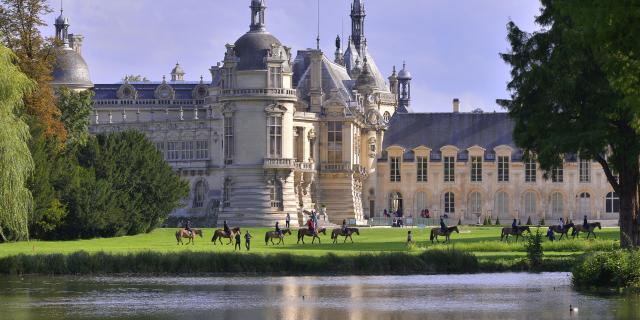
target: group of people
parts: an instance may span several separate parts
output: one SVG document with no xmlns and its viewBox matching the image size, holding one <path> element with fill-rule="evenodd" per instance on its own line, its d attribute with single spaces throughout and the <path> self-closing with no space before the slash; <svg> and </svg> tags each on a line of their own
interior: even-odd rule
<svg viewBox="0 0 640 320">
<path fill-rule="evenodd" d="M 554 241 L 556 240 L 555 235 L 553 228 L 554 227 L 549 227 L 547 231 L 547 237 L 550 241 Z M 582 225 L 585 230 L 588 229 L 589 225 L 587 215 L 584 215 L 583 219 L 583 223 Z M 565 231 L 565 221 L 563 218 L 559 218 L 559 225 L 558 225 L 560 230 Z M 570 225 L 573 223 L 570 219 L 568 225 Z"/>
</svg>

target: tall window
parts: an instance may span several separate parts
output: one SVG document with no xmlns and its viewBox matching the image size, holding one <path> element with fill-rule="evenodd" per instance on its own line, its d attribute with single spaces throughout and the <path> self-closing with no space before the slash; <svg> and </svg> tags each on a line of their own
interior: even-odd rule
<svg viewBox="0 0 640 320">
<path fill-rule="evenodd" d="M 328 124 L 328 162 L 333 164 L 342 163 L 342 145 L 343 141 L 342 136 L 342 122 L 336 121 L 329 121 Z"/>
<path fill-rule="evenodd" d="M 497 166 L 498 174 L 498 182 L 508 182 L 509 180 L 509 157 L 507 156 L 499 156 L 498 159 L 498 168 Z"/>
<path fill-rule="evenodd" d="M 482 213 L 482 203 L 481 194 L 478 192 L 474 192 L 470 194 L 469 199 L 470 212 L 473 216 L 474 215 L 480 216 Z"/>
<path fill-rule="evenodd" d="M 563 217 L 564 208 L 563 207 L 563 197 L 561 193 L 557 192 L 556 192 L 551 195 L 551 202 L 552 216 L 558 218 Z"/>
<path fill-rule="evenodd" d="M 562 183 L 563 181 L 563 165 L 559 165 L 561 166 L 552 169 L 552 182 L 557 183 Z"/>
<path fill-rule="evenodd" d="M 269 116 L 268 119 L 269 144 L 269 157 L 274 158 L 282 158 L 282 116 Z"/>
<path fill-rule="evenodd" d="M 231 181 L 230 179 L 226 179 L 223 186 L 223 207 L 230 207 L 231 201 L 230 203 L 231 195 Z"/>
<path fill-rule="evenodd" d="M 580 159 L 579 165 L 580 181 L 582 183 L 586 183 L 590 182 L 591 174 L 591 164 L 590 160 Z"/>
<path fill-rule="evenodd" d="M 198 140 L 200 141 L 196 141 L 196 148 L 195 152 L 197 161 L 198 160 L 205 160 L 209 158 L 208 153 L 209 155 L 208 141 L 204 140 Z"/>
<path fill-rule="evenodd" d="M 270 187 L 270 194 L 271 206 L 272 208 L 276 208 L 279 210 L 283 210 L 283 190 L 282 183 L 278 180 L 276 179 Z"/>
<path fill-rule="evenodd" d="M 498 192 L 496 195 L 494 202 L 494 210 L 498 217 L 509 217 L 509 197 L 507 193 L 505 192 Z"/>
<path fill-rule="evenodd" d="M 428 162 L 426 157 L 417 157 L 417 163 L 416 161 L 417 169 L 417 182 L 427 182 L 428 180 Z"/>
<path fill-rule="evenodd" d="M 471 159 L 471 182 L 482 182 L 482 167 L 483 161 L 481 156 L 472 156 Z"/>
<path fill-rule="evenodd" d="M 164 158 L 166 159 L 165 148 L 165 143 L 162 141 L 155 143 L 156 148 L 160 153 L 163 157 Z"/>
<path fill-rule="evenodd" d="M 205 191 L 205 185 L 203 181 L 198 181 L 195 186 L 194 191 L 194 197 L 193 208 L 202 208 L 204 203 Z"/>
<path fill-rule="evenodd" d="M 225 116 L 224 121 L 224 148 L 225 164 L 232 164 L 233 160 L 234 152 L 234 128 L 233 117 L 229 116 Z"/>
<path fill-rule="evenodd" d="M 444 182 L 454 182 L 455 180 L 455 158 L 450 156 L 446 157 L 444 157 Z"/>
<path fill-rule="evenodd" d="M 183 141 L 182 144 L 182 160 L 192 160 L 194 157 L 194 141 Z"/>
<path fill-rule="evenodd" d="M 167 142 L 167 160 L 171 161 L 180 160 L 182 143 L 174 141 L 169 141 L 171 142 Z"/>
<path fill-rule="evenodd" d="M 591 212 L 590 201 L 590 194 L 586 192 L 584 192 L 579 194 L 578 203 L 578 213 L 581 217 L 585 215 L 590 216 Z"/>
<path fill-rule="evenodd" d="M 402 209 L 403 202 L 402 195 L 402 194 L 398 192 L 392 192 L 389 197 L 389 209 L 391 210 L 391 214 L 397 212 Z"/>
<path fill-rule="evenodd" d="M 528 217 L 537 215 L 536 214 L 536 194 L 533 192 L 526 192 L 524 196 L 524 206 L 523 210 L 524 214 Z"/>
<path fill-rule="evenodd" d="M 451 214 L 455 213 L 455 194 L 451 192 L 446 192 L 444 198 L 444 212 L 447 214 Z"/>
<path fill-rule="evenodd" d="M 417 192 L 415 197 L 416 207 L 416 209 L 415 207 L 417 213 L 421 212 L 423 210 L 427 209 L 426 202 L 426 196 L 424 192 Z"/>
<path fill-rule="evenodd" d="M 283 87 L 282 78 L 282 68 L 280 67 L 271 67 L 270 70 L 270 82 L 271 88 L 281 88 Z"/>
<path fill-rule="evenodd" d="M 400 157 L 391 157 L 390 160 L 390 181 L 393 182 L 400 182 L 401 180 L 400 164 L 401 165 Z"/>
<path fill-rule="evenodd" d="M 619 213 L 620 211 L 620 200 L 616 192 L 610 192 L 606 195 L 605 200 L 605 212 L 608 213 Z"/>
<path fill-rule="evenodd" d="M 529 159 L 525 161 L 525 182 L 536 182 L 537 170 L 537 165 L 534 159 Z"/>
</svg>

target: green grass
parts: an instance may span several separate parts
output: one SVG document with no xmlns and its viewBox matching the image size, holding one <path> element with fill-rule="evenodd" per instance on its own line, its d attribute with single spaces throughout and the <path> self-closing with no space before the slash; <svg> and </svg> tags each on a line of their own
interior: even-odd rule
<svg viewBox="0 0 640 320">
<path fill-rule="evenodd" d="M 322 244 L 310 244 L 310 237 L 305 245 L 296 243 L 296 232 L 286 238 L 286 244 L 282 246 L 265 246 L 264 239 L 265 228 L 248 228 L 253 236 L 251 253 L 269 254 L 274 253 L 288 253 L 293 255 L 322 256 L 331 253 L 341 256 L 350 255 L 404 252 L 417 254 L 431 248 L 450 248 L 475 254 L 481 259 L 504 258 L 519 258 L 525 256 L 524 241 L 516 243 L 512 240 L 508 243 L 499 241 L 500 228 L 492 227 L 462 227 L 460 234 L 454 234 L 450 245 L 432 244 L 428 240 L 428 229 L 411 229 L 417 246 L 409 249 L 405 242 L 408 229 L 384 228 L 361 228 L 360 236 L 354 235 L 354 243 L 342 243 L 342 239 L 336 244 L 332 244 L 330 237 L 321 235 Z M 205 229 L 205 238 L 197 238 L 195 245 L 177 245 L 174 236 L 175 229 L 158 229 L 151 233 L 130 237 L 69 241 L 36 241 L 0 244 L 0 257 L 22 254 L 51 254 L 56 253 L 67 254 L 79 251 L 84 251 L 90 253 L 103 252 L 115 254 L 151 251 L 161 253 L 184 252 L 217 252 L 222 253 L 233 252 L 233 245 L 221 245 L 214 246 L 211 242 L 212 229 Z M 574 239 L 543 243 L 545 257 L 567 256 L 596 251 L 610 251 L 619 246 L 619 230 L 615 228 L 606 228 L 598 231 L 598 240 Z M 242 253 L 246 253 L 243 240 Z"/>
</svg>

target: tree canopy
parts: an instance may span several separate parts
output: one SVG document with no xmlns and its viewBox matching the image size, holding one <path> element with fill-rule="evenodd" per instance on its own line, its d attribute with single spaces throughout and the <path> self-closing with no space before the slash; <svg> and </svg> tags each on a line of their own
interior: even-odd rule
<svg viewBox="0 0 640 320">
<path fill-rule="evenodd" d="M 541 0 L 542 8 L 536 20 L 541 29 L 532 33 L 525 32 L 512 22 L 508 23 L 508 36 L 512 51 L 502 54 L 503 59 L 511 66 L 511 80 L 507 87 L 512 92 L 511 100 L 501 101 L 515 122 L 514 138 L 519 146 L 536 156 L 543 169 L 551 169 L 561 164 L 564 154 L 570 153 L 579 155 L 582 159 L 591 159 L 600 163 L 609 182 L 620 198 L 621 204 L 620 220 L 622 246 L 640 245 L 638 218 L 640 171 L 639 161 L 640 157 L 640 30 L 640 5 L 637 1 L 603 0 Z"/>
</svg>

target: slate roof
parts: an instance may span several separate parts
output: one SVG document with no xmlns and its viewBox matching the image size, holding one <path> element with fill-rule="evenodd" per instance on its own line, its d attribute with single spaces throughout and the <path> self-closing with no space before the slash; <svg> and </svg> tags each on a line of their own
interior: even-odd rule
<svg viewBox="0 0 640 320">
<path fill-rule="evenodd" d="M 89 69 L 87 64 L 80 54 L 67 46 L 56 50 L 56 59 L 54 64 L 52 73 L 53 79 L 51 83 L 54 85 L 65 86 L 82 86 L 89 87 L 93 86 L 90 78 Z"/>
<path fill-rule="evenodd" d="M 351 91 L 354 85 L 354 82 L 349 76 L 345 68 L 331 61 L 323 54 L 322 65 L 322 88 L 327 100 L 329 99 L 332 91 L 337 90 L 341 99 L 345 102 L 351 101 Z M 309 92 L 310 80 L 311 75 L 309 59 L 311 51 L 299 51 L 296 60 L 297 64 L 294 64 L 294 76 L 297 87 L 298 94 L 300 98 L 310 104 Z M 302 75 L 295 76 L 302 70 Z M 307 67 L 303 69 L 304 65 Z"/>
<path fill-rule="evenodd" d="M 367 64 L 369 65 L 370 71 L 374 78 L 376 83 L 376 87 L 380 90 L 389 91 L 389 88 L 384 77 L 378 68 L 372 55 L 369 53 L 368 48 L 364 47 L 364 55 L 367 60 Z M 356 62 L 359 58 L 360 67 L 364 67 L 364 58 L 357 50 L 355 46 L 351 40 L 344 55 L 346 69 L 351 70 L 356 66 Z"/>
<path fill-rule="evenodd" d="M 245 34 L 236 41 L 234 50 L 239 60 L 236 70 L 266 70 L 267 66 L 264 59 L 265 59 L 268 50 L 272 49 L 272 45 L 282 46 L 280 42 L 276 37 L 265 31 L 250 31 Z"/>
<path fill-rule="evenodd" d="M 501 145 L 507 145 L 514 149 L 512 159 L 519 162 L 522 158 L 522 151 L 515 144 L 513 137 L 514 124 L 507 113 L 410 113 L 406 114 L 396 113 L 390 121 L 388 130 L 385 135 L 383 149 L 395 145 L 405 148 L 405 159 L 413 159 L 413 153 L 411 149 L 422 145 L 432 149 L 431 160 L 440 161 L 440 149 L 445 146 L 452 145 L 460 149 L 458 159 L 465 162 L 468 158 L 467 149 L 476 145 L 485 149 L 485 160 L 490 161 L 495 160 L 494 148 Z M 386 160 L 386 155 L 383 154 L 382 160 Z"/>
<path fill-rule="evenodd" d="M 174 82 L 168 81 L 167 84 L 171 86 L 175 91 L 176 99 L 193 99 L 193 91 L 201 82 L 192 82 L 180 81 Z M 117 99 L 117 92 L 122 85 L 122 83 L 117 83 L 113 84 L 95 84 L 94 89 L 95 93 L 94 100 L 100 100 Z M 155 99 L 155 91 L 163 82 L 131 82 L 130 84 L 135 88 L 138 94 L 138 99 Z"/>
</svg>

